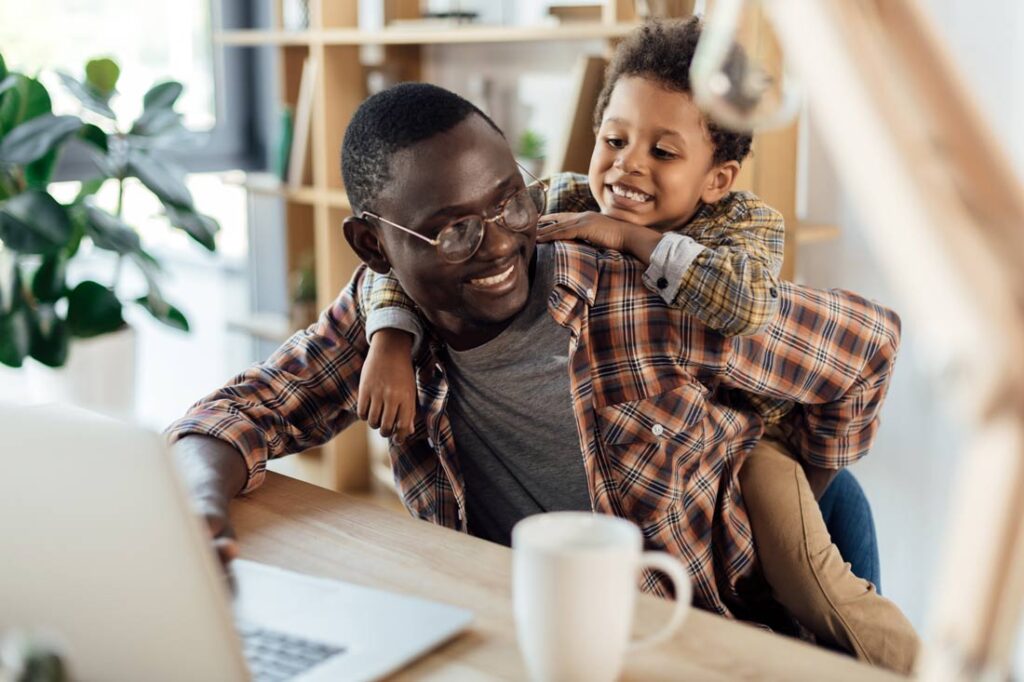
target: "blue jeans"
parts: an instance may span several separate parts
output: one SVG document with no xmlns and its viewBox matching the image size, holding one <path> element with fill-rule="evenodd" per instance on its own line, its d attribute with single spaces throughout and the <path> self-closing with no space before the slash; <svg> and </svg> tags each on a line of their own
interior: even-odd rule
<svg viewBox="0 0 1024 682">
<path fill-rule="evenodd" d="M 820 500 L 819 505 L 827 528 L 842 557 L 849 562 L 855 575 L 874 584 L 881 594 L 879 553 L 876 532 L 870 505 L 861 487 L 851 472 L 843 468 L 836 476 Z"/>
</svg>

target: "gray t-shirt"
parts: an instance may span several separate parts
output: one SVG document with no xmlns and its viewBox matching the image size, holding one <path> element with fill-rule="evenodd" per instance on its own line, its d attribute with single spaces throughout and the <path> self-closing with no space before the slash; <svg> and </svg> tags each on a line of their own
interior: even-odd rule
<svg viewBox="0 0 1024 682">
<path fill-rule="evenodd" d="M 553 287 L 554 255 L 551 245 L 537 244 L 536 269 L 527 306 L 500 335 L 488 343 L 466 351 L 446 350 L 449 387 L 448 412 L 466 487 L 468 529 L 475 536 L 509 546 L 512 526 L 526 515 L 555 510 L 592 510 L 572 408 L 568 370 L 569 331 L 552 320 L 546 306 Z"/>
</svg>

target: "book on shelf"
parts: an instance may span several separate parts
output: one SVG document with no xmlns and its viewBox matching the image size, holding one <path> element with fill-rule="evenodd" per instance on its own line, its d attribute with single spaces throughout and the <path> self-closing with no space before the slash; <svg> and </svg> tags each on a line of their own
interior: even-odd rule
<svg viewBox="0 0 1024 682">
<path fill-rule="evenodd" d="M 313 104 L 318 66 L 318 60 L 313 56 L 308 56 L 304 62 L 294 117 L 294 124 L 291 148 L 288 163 L 288 184 L 294 188 L 302 187 L 303 178 L 308 150 Z"/>
</svg>

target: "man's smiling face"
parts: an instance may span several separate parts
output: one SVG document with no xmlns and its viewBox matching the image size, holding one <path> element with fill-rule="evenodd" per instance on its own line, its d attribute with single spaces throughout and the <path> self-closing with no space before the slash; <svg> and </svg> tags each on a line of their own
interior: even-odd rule
<svg viewBox="0 0 1024 682">
<path fill-rule="evenodd" d="M 534 252 L 536 225 L 519 234 L 493 222 L 486 225 L 484 240 L 473 257 L 462 263 L 450 263 L 441 258 L 436 247 L 388 225 L 377 222 L 376 231 L 393 271 L 404 289 L 447 342 L 455 348 L 472 347 L 493 338 L 524 308 L 529 292 L 529 268 Z M 471 115 L 451 129 L 396 153 L 391 161 L 388 182 L 373 203 L 373 213 L 434 239 L 442 228 L 454 220 L 472 214 L 490 217 L 502 201 L 525 186 L 505 139 L 478 115 Z"/>
</svg>

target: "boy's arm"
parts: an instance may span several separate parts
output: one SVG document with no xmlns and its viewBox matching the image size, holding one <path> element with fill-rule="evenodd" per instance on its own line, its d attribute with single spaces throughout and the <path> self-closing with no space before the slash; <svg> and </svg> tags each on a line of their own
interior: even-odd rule
<svg viewBox="0 0 1024 682">
<path fill-rule="evenodd" d="M 680 308 L 726 336 L 757 334 L 773 320 L 778 308 L 778 275 L 781 268 L 784 246 L 784 224 L 780 214 L 749 193 L 734 192 L 718 203 L 707 217 L 698 217 L 685 228 L 685 233 L 668 233 L 663 236 L 652 253 L 649 266 L 643 278 L 646 285 L 661 296 L 668 304 Z"/>
<path fill-rule="evenodd" d="M 324 443 L 356 420 L 356 399 L 360 374 L 367 351 L 367 340 L 357 304 L 362 267 L 338 298 L 311 327 L 295 334 L 264 362 L 253 366 L 192 406 L 184 416 L 169 427 L 166 433 L 170 442 L 175 443 L 191 435 L 209 436 L 233 447 L 244 462 L 245 471 L 243 493 L 256 488 L 263 481 L 267 459 L 305 450 Z"/>
<path fill-rule="evenodd" d="M 889 386 L 900 341 L 900 320 L 894 312 L 849 292 L 815 290 L 783 282 L 779 285 L 780 303 L 778 316 L 761 335 L 724 339 L 721 346 L 708 342 L 709 349 L 719 348 L 706 357 L 723 388 L 736 388 L 750 393 L 793 402 L 798 406 L 785 421 L 787 440 L 805 463 L 833 471 L 853 463 L 868 452 L 879 426 L 879 413 Z"/>
<path fill-rule="evenodd" d="M 376 332 L 382 329 L 396 329 L 404 331 L 413 337 L 413 357 L 418 351 L 424 335 L 424 330 L 415 304 L 405 293 L 396 277 L 390 273 L 383 275 L 367 269 L 361 285 L 360 298 L 360 309 L 365 321 L 366 338 L 368 342 Z"/>
</svg>

